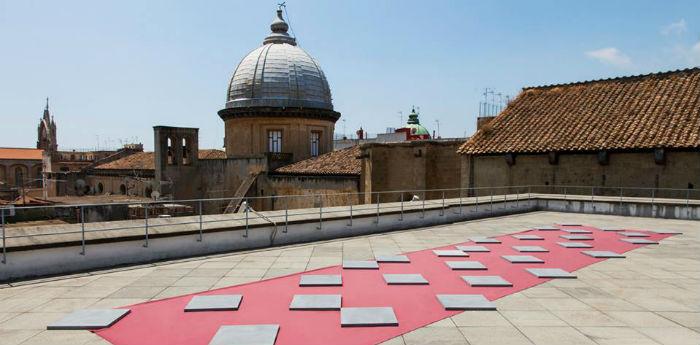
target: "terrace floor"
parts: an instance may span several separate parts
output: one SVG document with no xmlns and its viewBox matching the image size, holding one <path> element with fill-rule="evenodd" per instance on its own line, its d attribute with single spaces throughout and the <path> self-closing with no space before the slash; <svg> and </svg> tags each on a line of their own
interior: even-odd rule
<svg viewBox="0 0 700 345">
<path fill-rule="evenodd" d="M 496 300 L 498 311 L 463 312 L 390 340 L 384 344 L 690 344 L 700 345 L 700 223 L 692 221 L 544 212 L 524 214 L 388 233 L 243 252 L 82 274 L 10 285 L 0 285 L 0 344 L 109 344 L 89 331 L 46 331 L 46 325 L 77 309 L 116 307 L 266 279 L 313 269 L 341 264 L 342 260 L 371 259 L 376 255 L 397 254 L 463 242 L 470 236 L 493 236 L 521 231 L 533 226 L 566 222 L 576 222 L 593 226 L 612 226 L 643 230 L 677 230 L 685 234 L 666 237 L 660 245 L 644 246 L 627 253 L 627 259 L 602 261 L 576 271 L 578 279 L 550 281 Z"/>
</svg>

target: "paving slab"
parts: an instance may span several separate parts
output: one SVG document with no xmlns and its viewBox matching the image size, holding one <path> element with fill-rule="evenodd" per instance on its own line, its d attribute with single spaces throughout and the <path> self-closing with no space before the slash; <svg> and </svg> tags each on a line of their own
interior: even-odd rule
<svg viewBox="0 0 700 345">
<path fill-rule="evenodd" d="M 486 248 L 488 247 L 480 246 L 456 246 L 457 249 L 461 251 L 468 252 L 490 252 L 490 249 Z"/>
<path fill-rule="evenodd" d="M 544 238 L 540 236 L 536 235 L 526 234 L 522 234 L 520 235 L 512 235 L 512 237 L 521 240 L 544 240 Z"/>
<path fill-rule="evenodd" d="M 635 238 L 649 237 L 650 235 L 645 233 L 635 232 L 619 232 L 620 235 L 627 237 L 637 237 Z"/>
<path fill-rule="evenodd" d="M 496 310 L 496 305 L 484 296 L 479 294 L 438 294 L 437 298 L 446 310 Z"/>
<path fill-rule="evenodd" d="M 467 257 L 470 255 L 460 250 L 433 250 L 434 254 L 440 257 Z"/>
<path fill-rule="evenodd" d="M 549 250 L 540 246 L 513 246 L 512 248 L 519 252 L 549 252 Z"/>
<path fill-rule="evenodd" d="M 389 285 L 427 285 L 430 283 L 420 274 L 383 274 L 385 282 Z"/>
<path fill-rule="evenodd" d="M 219 327 L 218 331 L 209 343 L 209 345 L 230 345 L 234 344 L 239 345 L 274 345 L 279 331 L 279 325 L 230 325 Z"/>
<path fill-rule="evenodd" d="M 471 241 L 478 244 L 499 244 L 502 242 L 499 240 L 494 238 L 482 237 L 473 237 L 469 239 L 471 240 Z"/>
<path fill-rule="evenodd" d="M 398 326 L 398 321 L 392 307 L 346 307 L 341 309 L 340 313 L 341 319 L 341 327 L 369 327 L 392 326 Z"/>
<path fill-rule="evenodd" d="M 600 227 L 600 229 L 604 231 L 611 232 L 625 231 L 625 229 L 620 227 L 610 226 L 606 226 L 604 227 Z"/>
<path fill-rule="evenodd" d="M 407 256 L 403 255 L 387 255 L 383 256 L 378 256 L 374 259 L 379 263 L 410 263 L 410 259 Z"/>
<path fill-rule="evenodd" d="M 557 268 L 527 268 L 526 270 L 539 278 L 576 278 L 576 275 L 561 269 Z"/>
<path fill-rule="evenodd" d="M 466 282 L 471 286 L 476 287 L 510 287 L 514 285 L 500 276 L 462 276 L 462 279 Z"/>
<path fill-rule="evenodd" d="M 359 260 L 346 260 L 345 262 L 344 260 L 342 265 L 343 269 L 378 269 L 379 267 L 377 261 L 373 261 L 369 260 L 365 261 Z"/>
<path fill-rule="evenodd" d="M 610 251 L 582 251 L 583 254 L 596 258 L 625 258 L 625 255 L 617 253 Z"/>
<path fill-rule="evenodd" d="M 559 237 L 569 240 L 577 241 L 588 240 L 593 240 L 595 239 L 591 236 L 585 235 L 560 235 Z"/>
<path fill-rule="evenodd" d="M 129 309 L 85 309 L 83 310 L 78 310 L 47 326 L 47 330 L 88 330 L 105 328 L 112 325 L 131 312 Z"/>
<path fill-rule="evenodd" d="M 634 244 L 659 244 L 658 242 L 642 238 L 622 238 L 619 240 L 626 242 Z"/>
<path fill-rule="evenodd" d="M 512 263 L 544 263 L 544 260 L 541 259 L 533 256 L 527 255 L 504 255 L 501 257 Z"/>
<path fill-rule="evenodd" d="M 478 261 L 446 261 L 445 263 L 450 269 L 455 270 L 487 270 L 487 267 Z"/>
<path fill-rule="evenodd" d="M 542 226 L 537 226 L 533 228 L 540 231 L 557 231 L 561 229 L 559 227 L 544 225 Z"/>
<path fill-rule="evenodd" d="M 342 275 L 301 275 L 299 286 L 342 286 Z"/>
<path fill-rule="evenodd" d="M 590 248 L 594 247 L 592 245 L 580 242 L 557 242 L 557 244 L 563 247 L 568 248 Z"/>
<path fill-rule="evenodd" d="M 675 230 L 653 230 L 654 233 L 661 234 L 667 234 L 678 235 L 682 235 L 683 233 L 683 232 Z"/>
<path fill-rule="evenodd" d="M 202 296 L 194 296 L 184 309 L 185 312 L 206 311 L 225 311 L 238 310 L 243 296 L 241 295 L 204 295 Z"/>
<path fill-rule="evenodd" d="M 563 231 L 572 234 L 592 234 L 592 231 L 583 229 L 563 229 Z"/>
<path fill-rule="evenodd" d="M 578 223 L 560 223 L 561 226 L 582 226 L 582 224 Z"/>
<path fill-rule="evenodd" d="M 313 295 L 294 295 L 291 303 L 289 307 L 290 310 L 340 310 L 341 306 L 342 296 L 338 294 L 315 294 Z"/>
</svg>

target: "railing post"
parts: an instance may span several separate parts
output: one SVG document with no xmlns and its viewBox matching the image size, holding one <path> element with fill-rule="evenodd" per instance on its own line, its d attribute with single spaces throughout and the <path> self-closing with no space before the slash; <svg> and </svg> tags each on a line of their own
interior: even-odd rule
<svg viewBox="0 0 700 345">
<path fill-rule="evenodd" d="M 493 213 L 493 189 L 492 187 L 488 188 L 490 189 L 490 210 L 489 212 Z"/>
<path fill-rule="evenodd" d="M 446 192 L 442 191 L 442 203 L 440 216 L 444 216 L 445 214 L 445 193 Z"/>
<path fill-rule="evenodd" d="M 379 224 L 380 210 L 380 193 L 377 193 L 376 203 L 377 201 L 376 208 L 376 217 L 375 224 Z"/>
<path fill-rule="evenodd" d="M 319 225 L 316 229 L 321 230 L 323 225 L 323 200 L 322 195 L 319 195 Z"/>
<path fill-rule="evenodd" d="M 425 201 L 427 193 L 424 192 L 423 194 L 422 203 L 421 217 L 419 218 L 423 219 L 425 216 Z"/>
<path fill-rule="evenodd" d="M 519 206 L 519 189 L 516 188 L 516 204 L 515 208 L 517 209 Z"/>
<path fill-rule="evenodd" d="M 7 261 L 6 256 L 6 237 L 5 216 L 5 208 L 0 208 L 0 225 L 2 232 L 2 263 L 5 265 Z"/>
<path fill-rule="evenodd" d="M 84 206 L 80 206 L 80 210 L 81 228 L 81 250 L 80 255 L 85 255 L 85 231 L 84 212 Z"/>
<path fill-rule="evenodd" d="M 285 223 L 283 233 L 287 233 L 288 229 L 288 203 L 289 197 L 285 197 Z"/>
<path fill-rule="evenodd" d="M 201 242 L 203 239 L 203 205 L 202 200 L 200 200 L 198 201 L 199 221 L 199 236 L 197 240 L 199 242 Z"/>
<path fill-rule="evenodd" d="M 475 194 L 475 208 L 474 212 L 478 213 L 478 204 L 479 206 L 478 197 L 478 190 L 475 189 L 474 196 Z"/>
<path fill-rule="evenodd" d="M 567 191 L 566 186 L 563 187 L 564 193 L 564 200 L 567 200 Z"/>
<path fill-rule="evenodd" d="M 245 217 L 245 232 L 243 236 L 243 237 L 247 238 L 248 237 L 249 225 L 249 205 L 247 200 L 246 198 L 244 202 L 245 204 L 245 211 L 244 209 Z"/>
<path fill-rule="evenodd" d="M 691 214 L 689 206 L 690 190 L 688 187 L 686 194 L 686 211 L 688 219 L 692 218 L 691 217 Z"/>
<path fill-rule="evenodd" d="M 651 205 L 652 217 L 656 218 L 655 201 L 655 189 L 653 188 L 651 188 L 651 194 L 652 192 L 651 199 Z"/>
<path fill-rule="evenodd" d="M 459 213 L 460 215 L 463 214 L 463 207 L 462 192 L 462 188 L 460 188 L 459 191 Z"/>
<path fill-rule="evenodd" d="M 143 245 L 143 247 L 148 247 L 149 243 L 149 233 L 148 214 L 149 210 L 148 203 L 146 203 L 144 207 L 145 213 L 145 219 L 144 217 L 145 223 L 145 241 Z"/>
<path fill-rule="evenodd" d="M 595 187 L 593 186 L 591 186 L 591 202 L 595 201 L 594 200 L 594 191 Z"/>
<path fill-rule="evenodd" d="M 621 186 L 620 188 L 619 205 L 619 214 L 621 215 L 623 214 L 622 210 L 623 200 L 622 201 L 623 195 L 623 190 Z"/>
<path fill-rule="evenodd" d="M 353 213 L 353 205 L 352 200 L 349 200 L 349 221 L 347 225 L 348 226 L 352 227 Z"/>
<path fill-rule="evenodd" d="M 528 207 L 530 206 L 531 198 L 531 187 L 532 186 L 528 185 L 528 192 L 527 190 L 528 198 Z"/>
<path fill-rule="evenodd" d="M 404 199 L 403 192 L 401 192 L 400 197 L 400 216 L 399 221 L 403 221 L 404 205 L 403 206 Z"/>
</svg>

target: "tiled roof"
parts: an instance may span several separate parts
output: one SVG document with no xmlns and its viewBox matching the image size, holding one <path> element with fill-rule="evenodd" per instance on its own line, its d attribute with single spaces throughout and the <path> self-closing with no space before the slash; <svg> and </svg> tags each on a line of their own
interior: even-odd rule
<svg viewBox="0 0 700 345">
<path fill-rule="evenodd" d="M 462 145 L 458 152 L 468 154 L 523 153 L 534 152 L 571 151 L 626 150 L 658 148 L 700 148 L 700 67 L 684 70 L 594 81 L 526 88 L 510 103 L 504 111 Z"/>
<path fill-rule="evenodd" d="M 361 153 L 359 146 L 355 145 L 350 147 L 334 151 L 315 157 L 304 160 L 275 169 L 275 173 L 288 174 L 311 175 L 360 175 L 361 171 L 361 161 L 358 157 Z"/>
<path fill-rule="evenodd" d="M 94 169 L 107 170 L 155 170 L 154 152 L 139 152 L 98 166 Z M 215 149 L 204 149 L 199 151 L 198 158 L 204 160 L 211 159 L 225 159 L 226 155 L 224 151 Z"/>
<path fill-rule="evenodd" d="M 0 159 L 28 160 L 42 160 L 43 149 L 23 148 L 0 148 Z"/>
</svg>

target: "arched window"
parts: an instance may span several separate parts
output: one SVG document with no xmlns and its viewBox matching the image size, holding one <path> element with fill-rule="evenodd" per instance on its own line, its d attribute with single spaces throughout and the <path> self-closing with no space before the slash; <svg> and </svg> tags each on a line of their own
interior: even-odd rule
<svg viewBox="0 0 700 345">
<path fill-rule="evenodd" d="M 152 194 L 152 190 L 151 187 L 146 187 L 144 191 L 144 196 L 150 198 Z"/>
<path fill-rule="evenodd" d="M 191 162 L 189 149 L 188 145 L 188 141 L 186 138 L 182 138 L 182 151 L 183 165 L 189 165 Z"/>
<path fill-rule="evenodd" d="M 26 176 L 25 169 L 21 166 L 16 166 L 14 170 L 14 178 L 15 186 L 22 186 L 24 182 L 24 180 Z"/>
<path fill-rule="evenodd" d="M 99 182 L 96 187 L 96 191 L 98 194 L 102 194 L 104 191 L 104 187 L 102 183 L 100 182 Z"/>
<path fill-rule="evenodd" d="M 127 191 L 126 186 L 123 184 L 121 184 L 119 188 L 121 196 L 122 195 L 126 195 Z"/>
<path fill-rule="evenodd" d="M 166 151 L 167 157 L 167 163 L 168 165 L 172 165 L 176 163 L 174 163 L 173 150 L 172 142 L 171 138 L 168 137 L 167 140 L 167 147 Z"/>
</svg>

